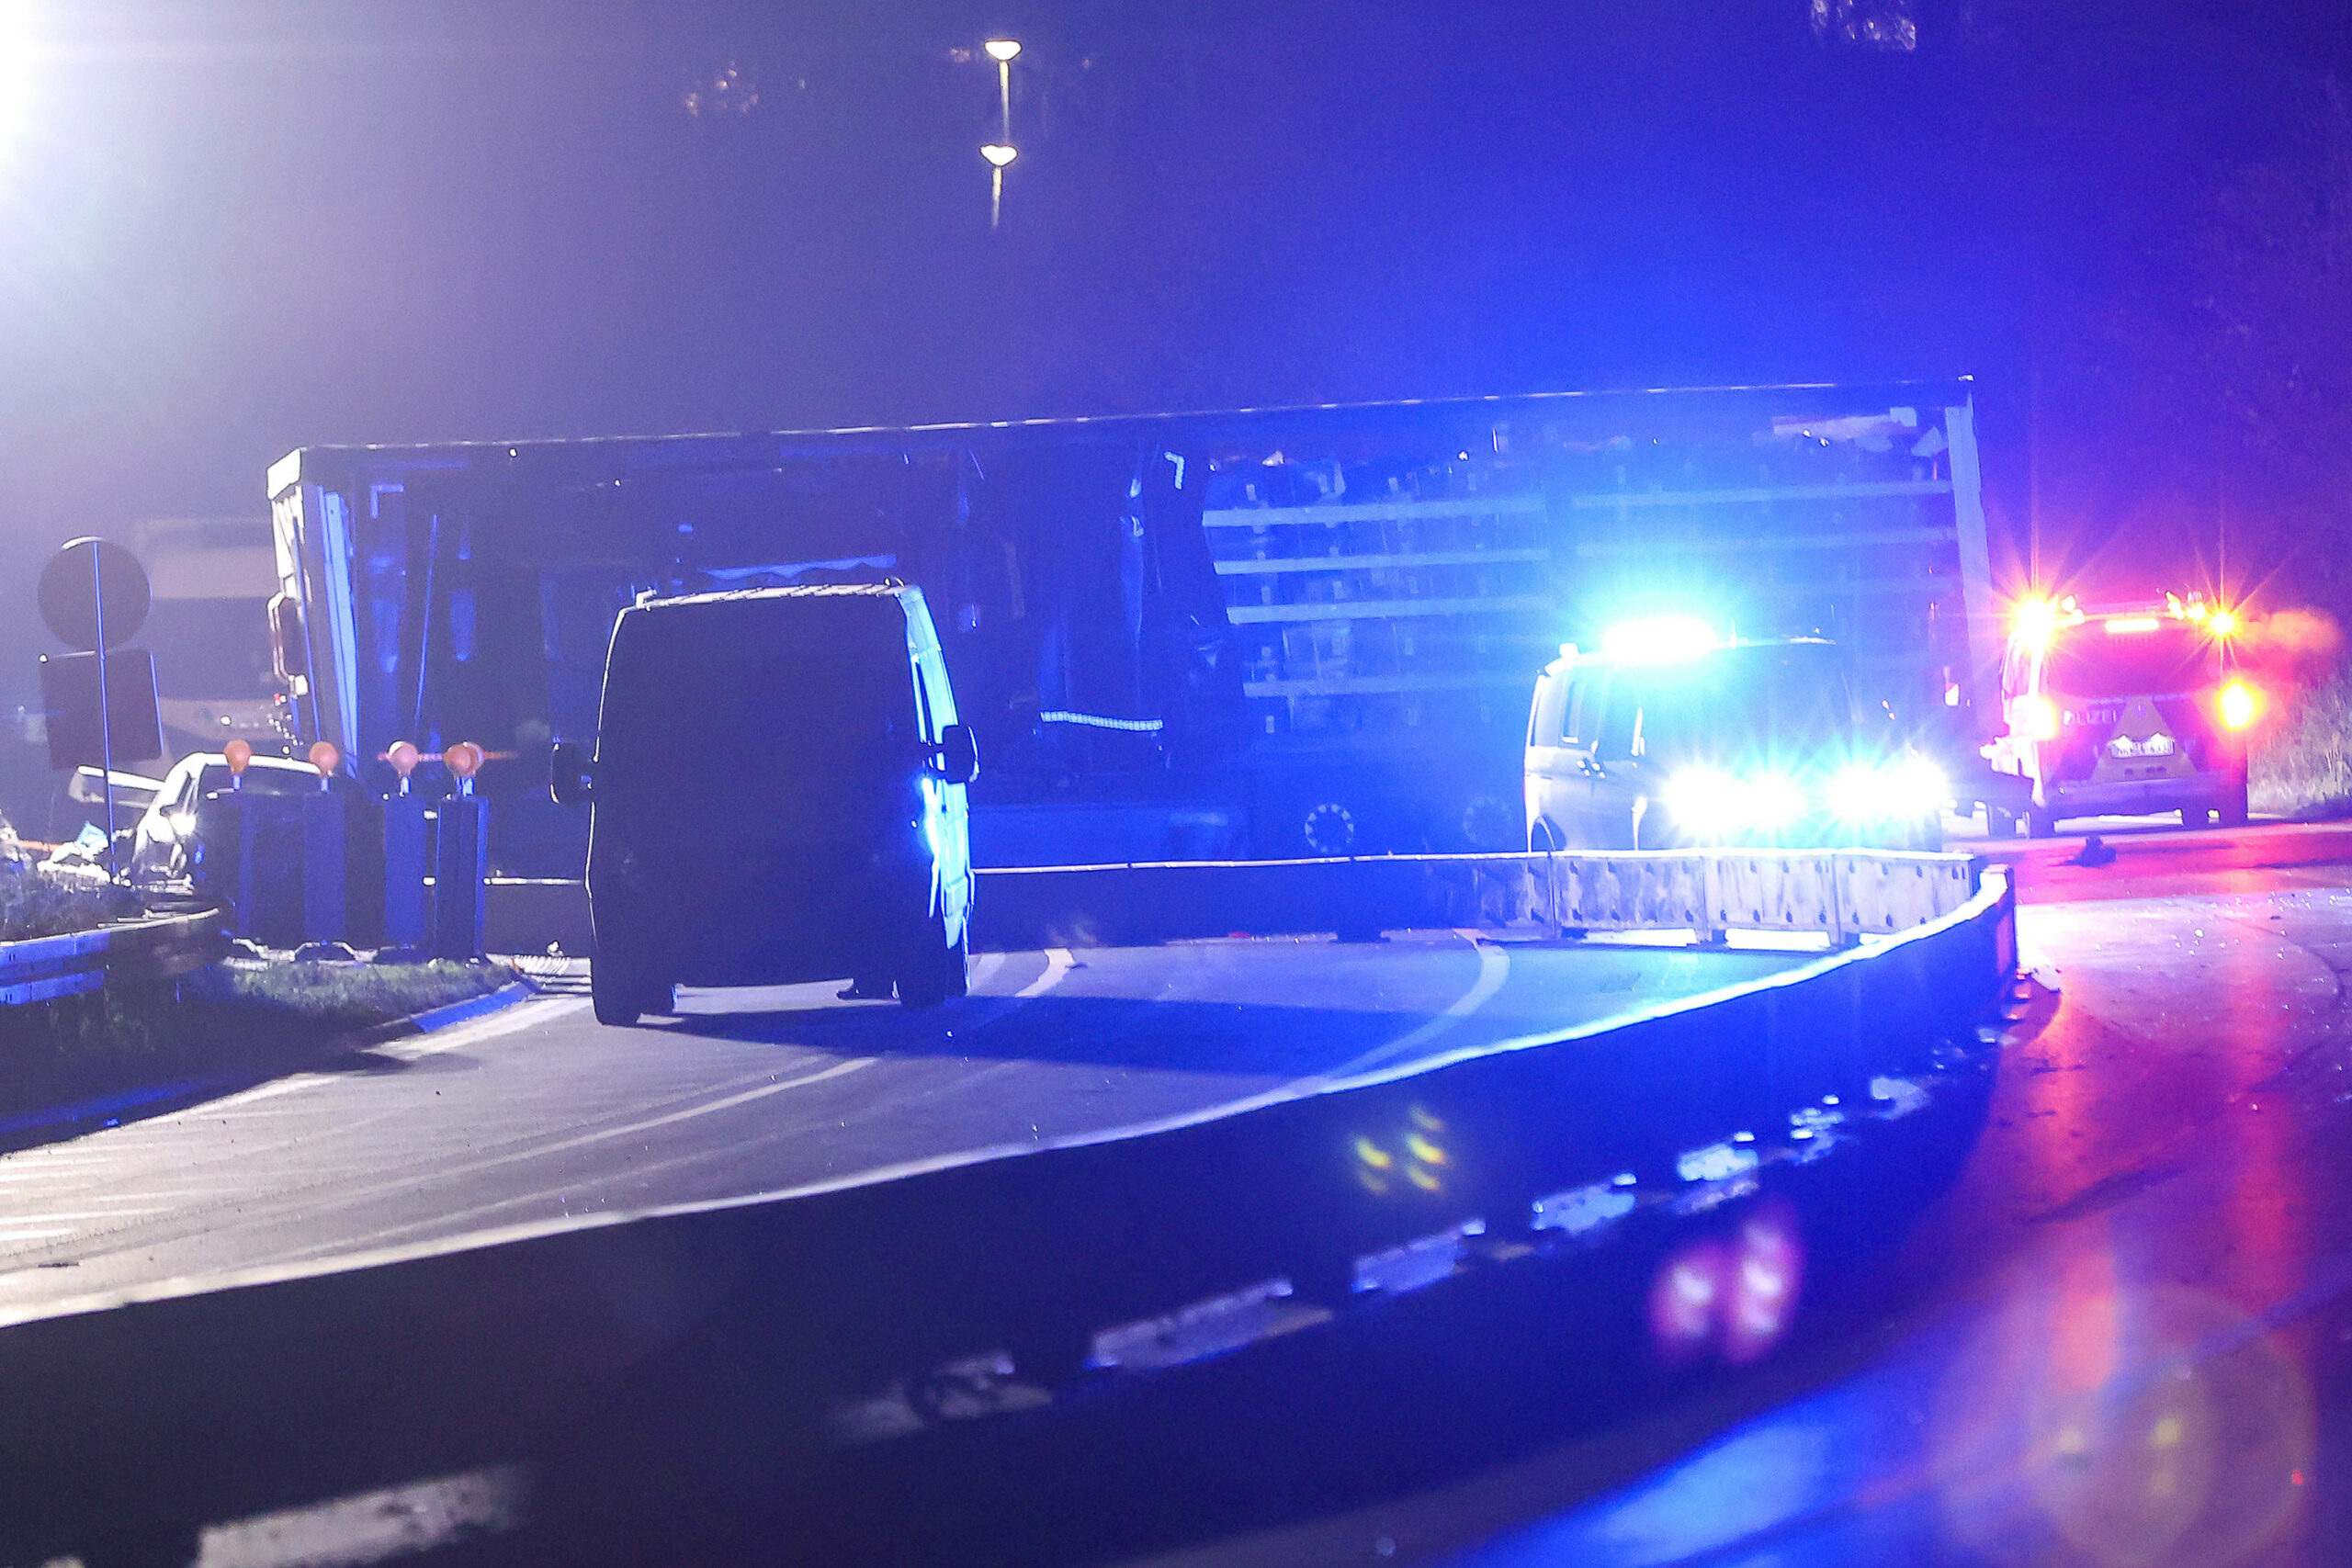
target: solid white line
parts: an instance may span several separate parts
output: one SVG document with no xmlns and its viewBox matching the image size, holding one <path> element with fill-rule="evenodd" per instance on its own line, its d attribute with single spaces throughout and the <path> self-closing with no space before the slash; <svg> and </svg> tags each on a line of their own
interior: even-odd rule
<svg viewBox="0 0 2352 1568">
<path fill-rule="evenodd" d="M 51 1238 L 74 1235 L 78 1227 L 68 1227 L 60 1229 L 38 1229 L 0 1231 L 0 1242 L 12 1242 Z"/>
<path fill-rule="evenodd" d="M 1403 1034 L 1337 1067 L 1299 1080 L 1302 1084 L 1348 1077 L 1382 1063 L 1405 1055 L 1449 1031 L 1491 998 L 1507 980 L 1510 968 L 1509 951 L 1498 943 L 1480 942 L 1476 932 L 1460 930 L 1456 934 L 1470 942 L 1478 959 L 1478 972 L 1471 987 L 1442 1011 Z"/>
<path fill-rule="evenodd" d="M 991 950 L 973 960 L 968 983 L 969 989 L 977 990 L 989 981 L 1005 962 L 1005 953 Z"/>
<path fill-rule="evenodd" d="M 313 1073 L 298 1073 L 283 1078 L 193 1109 L 202 1115 L 210 1115 L 244 1107 L 253 1103 L 334 1080 L 338 1075 Z"/>
<path fill-rule="evenodd" d="M 1065 948 L 1046 949 L 1046 966 L 1038 978 L 1013 994 L 1019 998 L 1035 998 L 1058 986 L 1070 971 L 1074 962 L 1071 952 Z"/>
</svg>

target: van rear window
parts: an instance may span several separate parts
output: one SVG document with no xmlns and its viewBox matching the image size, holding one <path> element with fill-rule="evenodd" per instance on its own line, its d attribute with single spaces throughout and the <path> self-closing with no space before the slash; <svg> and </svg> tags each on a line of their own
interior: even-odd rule
<svg viewBox="0 0 2352 1568">
<path fill-rule="evenodd" d="M 607 676 L 599 736 L 600 800 L 626 797 L 722 819 L 752 811 L 795 833 L 824 830 L 827 820 L 876 808 L 917 739 L 915 701 L 902 615 L 895 604 L 797 604 L 786 614 L 682 613 L 650 618 L 616 645 Z"/>
</svg>

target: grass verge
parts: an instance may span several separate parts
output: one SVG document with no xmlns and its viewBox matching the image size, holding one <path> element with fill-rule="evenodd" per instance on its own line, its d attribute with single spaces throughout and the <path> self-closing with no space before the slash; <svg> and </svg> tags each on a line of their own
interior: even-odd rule
<svg viewBox="0 0 2352 1568">
<path fill-rule="evenodd" d="M 119 987 L 45 1004 L 0 1008 L 0 1114 L 15 1114 L 137 1088 L 226 1076 L 268 1076 L 342 1035 L 494 991 L 516 977 L 504 964 L 445 962 L 394 966 L 231 962 L 207 968 L 175 983 Z"/>
<path fill-rule="evenodd" d="M 143 912 L 136 898 L 127 890 L 95 882 L 66 882 L 40 873 L 26 860 L 8 858 L 0 852 L 0 941 L 17 941 L 96 929 L 113 919 L 136 917 Z"/>
<path fill-rule="evenodd" d="M 2249 793 L 2252 809 L 2267 814 L 2307 818 L 2336 817 L 2352 811 L 2352 670 L 2341 668 L 2324 681 L 2279 694 L 2269 723 L 2263 727 L 2250 755 Z"/>
</svg>

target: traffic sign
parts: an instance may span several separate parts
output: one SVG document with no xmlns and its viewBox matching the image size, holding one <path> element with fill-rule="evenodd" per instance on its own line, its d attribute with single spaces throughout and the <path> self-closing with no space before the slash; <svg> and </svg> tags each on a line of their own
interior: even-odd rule
<svg viewBox="0 0 2352 1568">
<path fill-rule="evenodd" d="M 150 582 L 142 566 L 128 549 L 110 541 L 86 536 L 65 543 L 42 570 L 38 587 L 38 603 L 43 619 L 52 633 L 74 649 L 93 652 L 97 649 L 101 624 L 107 647 L 119 646 L 138 632 L 151 606 Z"/>
</svg>

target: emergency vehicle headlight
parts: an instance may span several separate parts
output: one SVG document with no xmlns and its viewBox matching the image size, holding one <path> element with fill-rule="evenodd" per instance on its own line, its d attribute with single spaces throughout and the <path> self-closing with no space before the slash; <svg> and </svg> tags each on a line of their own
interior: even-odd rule
<svg viewBox="0 0 2352 1568">
<path fill-rule="evenodd" d="M 1745 818 L 1739 784 L 1730 776 L 1713 769 L 1695 768 L 1679 772 L 1667 780 L 1662 794 L 1663 802 L 1678 824 L 1699 833 L 1715 833 L 1739 826 Z"/>
<path fill-rule="evenodd" d="M 2254 686 L 2243 680 L 2233 680 L 2224 685 L 2219 696 L 2219 711 L 2223 723 L 2229 729 L 2237 730 L 2249 727 L 2259 716 L 2263 705 L 2263 694 Z"/>
<path fill-rule="evenodd" d="M 1840 771 L 1830 782 L 1829 799 L 1833 811 L 1848 820 L 1902 820 L 1928 816 L 1939 810 L 1950 799 L 1949 786 L 1940 771 L 1923 759 L 1910 758 L 1890 765 L 1856 764 Z"/>
<path fill-rule="evenodd" d="M 1773 830 L 1783 827 L 1804 815 L 1809 806 L 1805 793 L 1793 780 L 1778 773 L 1738 777 L 1713 769 L 1693 767 L 1670 776 L 1662 793 L 1663 803 L 1679 826 L 1703 835 L 1743 829 Z"/>
</svg>

